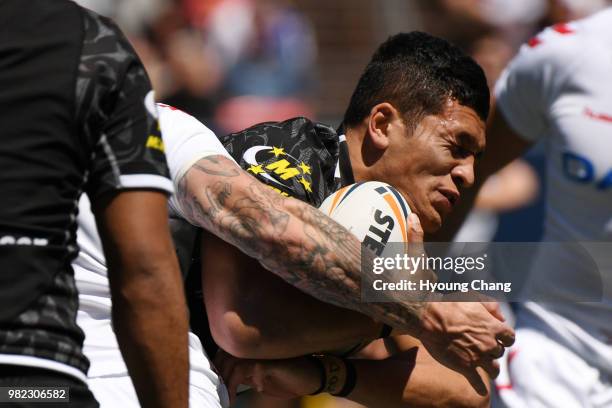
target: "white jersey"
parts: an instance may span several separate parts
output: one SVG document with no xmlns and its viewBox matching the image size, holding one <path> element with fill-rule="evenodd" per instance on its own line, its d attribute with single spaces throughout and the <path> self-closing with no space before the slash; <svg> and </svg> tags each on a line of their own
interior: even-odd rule
<svg viewBox="0 0 612 408">
<path fill-rule="evenodd" d="M 85 333 L 84 352 L 91 364 L 88 376 L 92 379 L 106 377 L 119 377 L 127 375 L 127 369 L 121 355 L 111 322 L 111 303 L 106 264 L 96 226 L 95 219 L 91 211 L 89 201 L 84 194 L 79 206 L 77 241 L 80 248 L 79 256 L 73 262 L 80 303 L 77 321 Z M 220 154 L 232 159 L 213 133 L 196 119 L 185 113 L 165 105 L 159 104 L 159 119 L 170 173 L 176 192 L 180 180 L 196 161 L 206 156 Z M 192 387 L 196 378 L 203 378 L 215 387 L 220 384 L 217 375 L 213 372 L 199 340 L 195 334 L 189 332 L 190 364 L 191 373 L 190 380 Z M 170 212 L 180 216 L 181 210 L 176 199 L 172 198 L 170 202 Z M 194 384 L 201 387 L 206 385 Z"/>
<path fill-rule="evenodd" d="M 570 348 L 608 370 L 612 370 L 612 290 L 609 283 L 612 279 L 612 163 L 612 14 L 611 8 L 585 19 L 548 28 L 524 45 L 496 84 L 497 103 L 513 130 L 529 141 L 543 141 L 547 158 L 546 181 L 546 212 L 544 242 L 573 242 L 598 241 L 600 252 L 591 255 L 598 268 L 588 267 L 593 265 L 578 251 L 555 251 L 552 246 L 545 246 L 539 252 L 532 266 L 530 287 L 533 291 L 553 295 L 558 300 L 543 307 L 530 303 L 525 304 L 526 313 L 534 315 Z M 603 298 L 602 302 L 584 303 L 572 302 L 577 298 Z"/>
</svg>

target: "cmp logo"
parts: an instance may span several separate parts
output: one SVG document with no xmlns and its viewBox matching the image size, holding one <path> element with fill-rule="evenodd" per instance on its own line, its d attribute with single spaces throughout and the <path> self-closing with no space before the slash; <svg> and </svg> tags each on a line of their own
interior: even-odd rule
<svg viewBox="0 0 612 408">
<path fill-rule="evenodd" d="M 299 176 L 298 182 L 303 185 L 304 189 L 308 192 L 312 192 L 310 177 L 306 176 L 311 174 L 311 168 L 303 162 L 298 163 L 298 160 L 292 156 L 284 152 L 284 148 L 258 145 L 248 149 L 243 153 L 243 158 L 249 166 L 246 170 L 253 174 L 261 177 L 277 185 L 288 187 L 270 174 L 274 174 L 282 180 L 288 180 Z M 260 152 L 265 152 L 266 158 L 262 158 Z M 262 162 L 258 162 L 258 153 Z"/>
</svg>

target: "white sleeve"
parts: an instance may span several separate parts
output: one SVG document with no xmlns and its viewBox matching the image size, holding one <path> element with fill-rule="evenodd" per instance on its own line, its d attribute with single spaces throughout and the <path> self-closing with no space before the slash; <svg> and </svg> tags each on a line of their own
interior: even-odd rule
<svg viewBox="0 0 612 408">
<path fill-rule="evenodd" d="M 214 133 L 198 120 L 190 115 L 175 108 L 162 104 L 158 104 L 159 112 L 159 120 L 170 174 L 176 194 L 171 197 L 169 203 L 171 215 L 177 215 L 185 219 L 184 213 L 177 199 L 180 182 L 187 172 L 198 160 L 211 155 L 222 155 L 235 162 L 220 142 Z"/>
<path fill-rule="evenodd" d="M 508 65 L 498 80 L 495 87 L 496 104 L 503 114 L 509 124 L 520 136 L 529 141 L 535 142 L 547 134 L 550 123 L 550 113 L 555 101 L 562 92 L 567 78 L 576 64 L 576 54 L 579 43 L 576 35 L 562 34 L 549 27 L 528 43 L 522 46 L 518 53 Z"/>
</svg>

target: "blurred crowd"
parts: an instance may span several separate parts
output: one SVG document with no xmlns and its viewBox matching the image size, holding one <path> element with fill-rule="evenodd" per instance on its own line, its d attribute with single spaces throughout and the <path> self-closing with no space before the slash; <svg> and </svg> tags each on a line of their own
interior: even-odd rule
<svg viewBox="0 0 612 408">
<path fill-rule="evenodd" d="M 370 54 L 385 37 L 398 31 L 422 30 L 449 40 L 469 52 L 483 66 L 491 87 L 520 45 L 545 26 L 586 16 L 608 5 L 606 0 L 393 0 L 386 1 L 362 0 L 77 0 L 81 4 L 115 20 L 128 36 L 149 72 L 158 100 L 177 107 L 195 116 L 216 132 L 229 133 L 266 120 L 279 120 L 301 115 L 338 125 L 353 87 Z M 524 163 L 518 163 L 498 176 L 505 178 L 505 189 L 496 189 L 494 183 L 484 190 L 470 231 L 462 231 L 461 240 L 489 240 L 494 237 L 498 223 L 493 214 L 527 205 L 537 198 L 538 172 Z M 292 405 L 267 401 L 262 403 L 250 402 L 249 407 L 261 406 L 266 408 L 296 406 L 337 408 L 355 406 L 323 396 L 304 402 L 296 402 Z M 537 152 L 528 162 L 538 164 Z"/>
<path fill-rule="evenodd" d="M 264 120 L 276 120 L 298 115 L 315 116 L 338 121 L 342 114 L 336 106 L 324 106 L 321 102 L 329 99 L 327 92 L 338 93 L 345 106 L 355 81 L 366 61 L 351 54 L 368 56 L 381 40 L 397 31 L 423 30 L 447 39 L 469 51 L 484 68 L 491 84 L 521 43 L 543 26 L 587 15 L 605 6 L 607 0 L 412 0 L 409 7 L 397 1 L 381 2 L 370 0 L 324 2 L 300 0 L 77 0 L 80 4 L 114 19 L 127 34 L 146 66 L 159 100 L 188 111 L 217 132 L 230 132 Z M 331 89 L 328 78 L 339 75 L 347 79 Z M 371 42 L 361 41 L 352 31 L 370 34 Z M 328 58 L 329 55 L 341 56 L 342 64 L 338 64 L 339 58 Z M 348 31 L 352 34 L 348 37 L 339 31 Z M 363 49 L 355 50 L 355 42 Z"/>
<path fill-rule="evenodd" d="M 195 116 L 216 132 L 231 132 L 261 121 L 301 115 L 312 115 L 309 101 L 316 79 L 316 43 L 312 25 L 290 2 L 281 0 L 254 1 L 250 0 L 83 0 L 81 4 L 113 18 L 128 35 L 149 72 L 158 100 L 177 107 Z"/>
</svg>

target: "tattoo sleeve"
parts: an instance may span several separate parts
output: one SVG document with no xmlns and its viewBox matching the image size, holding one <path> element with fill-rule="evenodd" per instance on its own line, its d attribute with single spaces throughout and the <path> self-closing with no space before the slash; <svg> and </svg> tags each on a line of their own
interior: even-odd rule
<svg viewBox="0 0 612 408">
<path fill-rule="evenodd" d="M 376 320 L 416 335 L 420 327 L 419 319 L 425 302 L 394 301 L 389 294 L 389 302 L 377 303 L 361 303 L 361 284 L 371 284 L 372 274 L 361 274 L 361 258 L 362 254 L 360 242 L 346 229 L 313 207 L 296 199 L 283 197 L 241 169 L 233 162 L 222 156 L 209 156 L 200 160 L 188 171 L 179 184 L 177 196 L 185 216 L 192 224 L 205 228 L 257 260 L 265 267 L 295 287 L 322 301 L 361 312 Z M 367 253 L 363 256 L 374 256 Z"/>
</svg>

